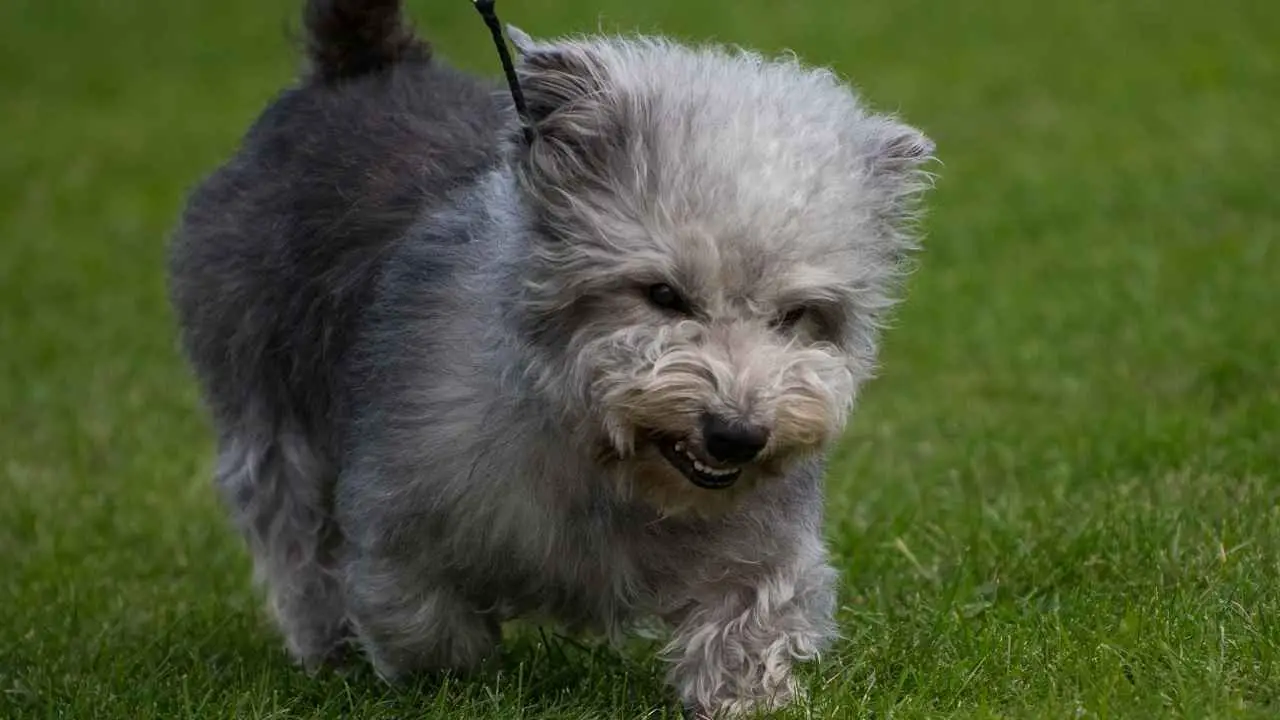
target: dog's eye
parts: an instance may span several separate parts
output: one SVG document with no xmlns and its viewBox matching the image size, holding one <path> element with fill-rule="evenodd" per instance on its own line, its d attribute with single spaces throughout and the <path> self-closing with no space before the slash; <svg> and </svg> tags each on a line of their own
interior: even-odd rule
<svg viewBox="0 0 1280 720">
<path fill-rule="evenodd" d="M 802 307 L 798 307 L 781 314 L 774 320 L 774 327 L 780 330 L 790 330 L 794 328 L 807 316 L 809 312 L 808 308 Z"/>
<path fill-rule="evenodd" d="M 663 283 L 650 285 L 647 292 L 649 301 L 655 306 L 662 309 L 675 312 L 685 313 L 689 312 L 689 306 L 683 297 L 670 285 Z"/>
</svg>

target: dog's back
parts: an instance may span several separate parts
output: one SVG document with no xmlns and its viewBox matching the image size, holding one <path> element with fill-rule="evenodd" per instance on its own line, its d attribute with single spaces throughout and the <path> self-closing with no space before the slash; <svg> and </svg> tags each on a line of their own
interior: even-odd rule
<svg viewBox="0 0 1280 720">
<path fill-rule="evenodd" d="M 248 412 L 288 413 L 311 434 L 322 434 L 334 409 L 333 398 L 314 389 L 335 387 L 330 376 L 340 365 L 361 306 L 383 257 L 416 217 L 494 162 L 505 109 L 490 86 L 433 61 L 429 46 L 413 37 L 403 23 L 397 1 L 319 0 L 306 7 L 310 69 L 298 86 L 281 94 L 248 132 L 237 155 L 195 189 L 184 215 L 171 258 L 172 286 L 188 352 L 200 371 L 213 410 L 222 422 L 237 422 Z M 275 408 L 248 408 L 265 397 L 274 398 Z"/>
<path fill-rule="evenodd" d="M 433 61 L 429 46 L 413 37 L 395 0 L 312 0 L 305 9 L 310 66 L 300 82 L 274 100 L 248 132 L 237 154 L 192 192 L 171 252 L 171 288 L 186 351 L 196 370 L 220 436 L 217 482 L 256 554 L 260 573 L 286 581 L 273 584 L 271 602 L 279 619 L 304 617 L 312 625 L 288 633 L 300 657 L 323 655 L 340 631 L 341 605 L 328 568 L 327 539 L 333 532 L 327 504 L 336 457 L 335 418 L 342 413 L 339 374 L 384 259 L 416 218 L 496 162 L 500 129 L 509 112 L 489 85 Z"/>
</svg>

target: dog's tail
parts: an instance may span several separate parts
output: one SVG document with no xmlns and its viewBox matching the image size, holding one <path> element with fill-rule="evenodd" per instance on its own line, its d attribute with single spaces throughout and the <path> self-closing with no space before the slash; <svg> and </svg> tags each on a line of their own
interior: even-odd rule
<svg viewBox="0 0 1280 720">
<path fill-rule="evenodd" d="M 332 83 L 382 72 L 400 63 L 427 62 L 431 56 L 431 46 L 418 38 L 404 16 L 400 0 L 307 0 L 304 13 L 307 51 L 313 77 L 323 83 Z"/>
</svg>

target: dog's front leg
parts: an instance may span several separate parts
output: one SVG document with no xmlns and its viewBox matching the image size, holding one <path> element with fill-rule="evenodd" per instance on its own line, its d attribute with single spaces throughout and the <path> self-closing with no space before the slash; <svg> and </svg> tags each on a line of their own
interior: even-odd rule
<svg viewBox="0 0 1280 720">
<path fill-rule="evenodd" d="M 690 716 L 698 719 L 736 717 L 780 707 L 792 702 L 798 691 L 792 676 L 792 663 L 815 657 L 834 636 L 834 572 L 823 560 L 761 577 L 754 584 L 728 579 L 699 589 L 698 598 L 682 614 L 666 653 L 673 663 L 669 678 Z"/>
</svg>

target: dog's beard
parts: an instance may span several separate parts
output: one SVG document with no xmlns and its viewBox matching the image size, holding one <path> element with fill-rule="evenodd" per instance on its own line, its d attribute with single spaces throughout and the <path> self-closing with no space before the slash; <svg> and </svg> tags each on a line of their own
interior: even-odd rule
<svg viewBox="0 0 1280 720">
<path fill-rule="evenodd" d="M 692 321 L 675 322 L 639 300 L 622 297 L 606 313 L 595 309 L 569 338 L 569 349 L 556 352 L 568 365 L 551 364 L 542 378 L 557 398 L 572 398 L 567 410 L 579 409 L 576 437 L 590 438 L 628 496 L 643 498 L 665 510 L 694 508 L 716 510 L 729 506 L 762 483 L 784 476 L 798 458 L 820 453 L 841 433 L 862 372 L 859 359 L 832 343 L 788 339 L 765 321 L 708 324 Z M 575 389 L 566 393 L 566 377 Z"/>
<path fill-rule="evenodd" d="M 610 470 L 620 494 L 627 499 L 642 502 L 664 515 L 694 515 L 712 517 L 730 511 L 744 498 L 763 485 L 781 478 L 800 461 L 822 451 L 825 445 L 813 444 L 798 446 L 772 445 L 762 454 L 748 462 L 734 464 L 714 461 L 707 456 L 697 431 L 681 432 L 669 428 L 663 431 L 639 429 L 628 432 L 625 442 L 601 438 L 597 460 Z"/>
<path fill-rule="evenodd" d="M 825 374 L 843 382 L 823 384 L 819 372 L 795 373 L 789 383 L 745 391 L 757 400 L 748 404 L 719 394 L 706 373 L 683 373 L 676 375 L 624 374 L 624 378 L 643 377 L 642 382 L 595 387 L 608 390 L 597 395 L 589 405 L 604 410 L 597 418 L 601 456 L 614 469 L 619 488 L 628 497 L 644 501 L 667 513 L 692 511 L 713 516 L 727 510 L 758 487 L 782 477 L 801 459 L 823 452 L 841 431 L 855 392 L 849 373 L 836 371 Z M 708 444 L 705 431 L 709 408 L 735 407 L 751 407 L 751 412 L 737 417 L 730 412 L 728 420 L 754 425 L 766 432 L 767 440 L 757 452 L 753 446 L 742 459 Z"/>
</svg>

